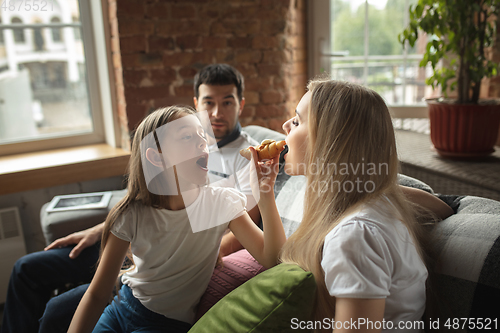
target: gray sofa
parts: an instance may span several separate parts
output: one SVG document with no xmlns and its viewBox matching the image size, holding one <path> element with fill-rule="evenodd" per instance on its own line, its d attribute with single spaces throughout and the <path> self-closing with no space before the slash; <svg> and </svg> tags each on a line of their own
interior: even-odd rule
<svg viewBox="0 0 500 333">
<path fill-rule="evenodd" d="M 455 214 L 440 222 L 434 230 L 433 249 L 436 254 L 436 263 L 432 274 L 434 302 L 427 307 L 438 310 L 441 330 L 448 328 L 454 331 L 473 331 L 472 326 L 478 326 L 477 320 L 481 317 L 484 326 L 488 320 L 492 320 L 489 327 L 498 332 L 500 327 L 500 202 L 479 197 L 443 195 L 435 194 L 453 208 Z M 281 171 L 277 178 L 275 193 L 278 208 L 288 237 L 296 229 L 302 217 L 303 197 L 305 189 L 305 177 L 289 177 Z M 106 209 L 74 213 L 47 213 L 42 209 L 42 226 L 47 243 L 68 233 L 86 228 L 103 221 L 110 207 Z M 258 126 L 248 126 L 243 129 L 259 142 L 265 138 L 278 140 L 284 138 L 283 134 Z M 432 189 L 424 183 L 400 174 L 400 184 L 419 188 L 434 194 Z M 123 191 L 114 191 L 114 202 L 123 195 Z M 466 322 L 462 318 L 473 319 Z"/>
</svg>

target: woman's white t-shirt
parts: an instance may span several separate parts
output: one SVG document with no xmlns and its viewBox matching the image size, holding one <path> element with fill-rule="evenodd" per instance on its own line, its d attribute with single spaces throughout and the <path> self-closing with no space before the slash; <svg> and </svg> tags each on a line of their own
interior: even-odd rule
<svg viewBox="0 0 500 333">
<path fill-rule="evenodd" d="M 221 238 L 228 226 L 229 222 L 245 211 L 246 196 L 233 189 L 227 188 L 202 187 L 200 193 L 194 202 L 185 209 L 176 211 L 152 208 L 135 202 L 115 223 L 111 231 L 116 237 L 130 242 L 135 268 L 123 275 L 122 282 L 131 288 L 135 297 L 147 308 L 166 317 L 189 323 L 194 323 L 195 308 L 207 287 L 216 263 Z M 194 228 L 199 230 L 200 221 L 189 221 L 196 216 L 211 227 L 193 233 Z"/>
<path fill-rule="evenodd" d="M 425 283 L 427 276 L 427 270 L 423 262 L 418 254 L 408 230 L 398 218 L 399 213 L 387 198 L 378 200 L 375 204 L 365 205 L 356 212 L 346 217 L 326 236 L 323 251 L 322 267 L 325 273 L 326 286 L 331 296 L 342 298 L 364 298 L 371 299 L 386 298 L 385 305 L 384 319 L 387 323 L 384 328 L 394 327 L 383 331 L 392 332 L 402 331 L 407 332 L 418 332 L 416 323 L 421 320 L 425 307 Z M 398 330 L 401 324 L 404 329 Z"/>
</svg>

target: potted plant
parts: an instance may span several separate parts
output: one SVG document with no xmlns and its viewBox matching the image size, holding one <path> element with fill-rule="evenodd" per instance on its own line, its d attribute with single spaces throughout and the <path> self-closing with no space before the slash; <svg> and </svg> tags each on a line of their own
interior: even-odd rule
<svg viewBox="0 0 500 333">
<path fill-rule="evenodd" d="M 452 100 L 443 98 L 428 100 L 431 129 L 431 140 L 438 153 L 445 157 L 471 157 L 488 155 L 493 152 L 500 125 L 500 107 L 497 100 L 479 100 L 482 79 L 497 75 L 498 65 L 487 58 L 496 35 L 496 21 L 500 11 L 500 0 L 419 0 L 415 6 L 410 6 L 410 19 L 408 27 L 397 37 L 404 47 L 407 42 L 413 47 L 421 32 L 426 33 L 429 37 L 420 67 L 425 67 L 429 62 L 432 67 L 433 75 L 426 79 L 426 83 L 434 88 L 440 85 L 446 98 L 448 89 L 457 91 L 458 97 Z"/>
</svg>

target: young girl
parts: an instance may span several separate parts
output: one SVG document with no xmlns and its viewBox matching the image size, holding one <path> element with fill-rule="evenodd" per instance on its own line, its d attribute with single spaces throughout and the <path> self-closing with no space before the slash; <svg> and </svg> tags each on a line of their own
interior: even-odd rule
<svg viewBox="0 0 500 333">
<path fill-rule="evenodd" d="M 186 332 L 194 322 L 195 308 L 208 283 L 214 269 L 221 238 L 228 226 L 241 243 L 263 266 L 270 267 L 275 265 L 285 237 L 281 221 L 271 213 L 269 223 L 267 218 L 263 218 L 264 234 L 252 221 L 244 209 L 246 201 L 245 196 L 233 189 L 206 187 L 208 149 L 204 130 L 193 108 L 174 106 L 156 111 L 143 120 L 136 130 L 132 145 L 127 195 L 113 208 L 106 221 L 102 241 L 102 251 L 98 269 L 71 322 L 69 332 L 99 332 L 103 331 L 122 332 L 144 331 L 153 332 Z M 117 298 L 103 311 L 108 301 L 129 246 L 133 255 L 134 267 L 122 276 L 123 285 Z M 263 211 L 275 211 L 274 193 L 263 191 L 260 195 L 259 208 Z M 263 179 L 260 175 L 261 166 L 255 161 L 261 185 L 272 186 L 275 175 L 271 169 L 270 177 Z"/>
<path fill-rule="evenodd" d="M 397 183 L 398 161 L 395 139 L 390 114 L 383 100 L 376 92 L 358 85 L 345 82 L 315 80 L 308 85 L 308 91 L 297 106 L 295 117 L 286 122 L 283 127 L 287 134 L 288 152 L 285 156 L 285 172 L 291 175 L 306 175 L 308 184 L 305 196 L 304 218 L 296 231 L 285 243 L 281 256 L 282 261 L 296 263 L 316 276 L 318 288 L 315 316 L 317 320 L 334 319 L 336 325 L 329 324 L 319 328 L 341 332 L 351 330 L 377 332 L 401 328 L 411 332 L 413 327 L 403 325 L 421 319 L 425 308 L 425 285 L 427 273 L 420 241 L 422 232 Z"/>
</svg>

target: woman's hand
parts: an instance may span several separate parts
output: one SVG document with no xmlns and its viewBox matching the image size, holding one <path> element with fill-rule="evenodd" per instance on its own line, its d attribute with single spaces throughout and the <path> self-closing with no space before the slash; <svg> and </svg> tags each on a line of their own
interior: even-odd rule
<svg viewBox="0 0 500 333">
<path fill-rule="evenodd" d="M 101 223 L 93 227 L 82 231 L 73 233 L 65 237 L 57 239 L 45 248 L 44 250 L 48 250 L 58 248 L 60 248 L 76 244 L 76 245 L 72 250 L 69 255 L 70 259 L 75 259 L 84 249 L 93 245 L 97 243 L 101 239 L 102 233 L 104 227 L 104 223 Z"/>
<path fill-rule="evenodd" d="M 409 201 L 421 207 L 426 211 L 430 212 L 441 220 L 442 220 L 450 216 L 454 213 L 453 209 L 443 201 L 437 197 L 423 190 L 415 188 L 399 185 L 403 193 Z"/>
<path fill-rule="evenodd" d="M 241 215 L 230 222 L 229 227 L 239 241 L 262 266 L 269 268 L 277 264 L 280 251 L 286 240 L 285 234 L 279 213 L 276 206 L 274 195 L 274 185 L 279 169 L 279 155 L 271 160 L 258 162 L 257 153 L 254 147 L 249 148 L 252 155 L 252 160 L 250 166 L 250 183 L 253 195 L 258 204 L 263 226 L 263 231 L 258 228 L 247 213 Z"/>
<path fill-rule="evenodd" d="M 259 162 L 257 152 L 254 147 L 248 147 L 252 155 L 250 174 L 250 182 L 253 194 L 255 199 L 259 202 L 261 195 L 265 197 L 271 195 L 274 197 L 274 186 L 277 175 L 279 171 L 279 155 L 271 160 L 264 160 Z"/>
</svg>

